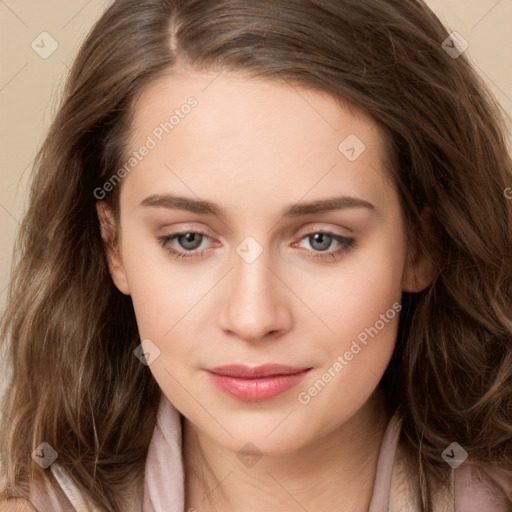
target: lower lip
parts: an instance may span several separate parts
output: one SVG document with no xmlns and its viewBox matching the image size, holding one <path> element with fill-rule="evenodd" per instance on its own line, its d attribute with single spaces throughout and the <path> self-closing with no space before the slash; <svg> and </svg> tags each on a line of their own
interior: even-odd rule
<svg viewBox="0 0 512 512">
<path fill-rule="evenodd" d="M 213 384 L 222 391 L 231 396 L 246 401 L 263 401 L 277 396 L 292 388 L 301 382 L 310 370 L 308 369 L 295 374 L 271 376 L 259 378 L 239 378 L 216 374 L 208 372 L 210 378 Z"/>
</svg>

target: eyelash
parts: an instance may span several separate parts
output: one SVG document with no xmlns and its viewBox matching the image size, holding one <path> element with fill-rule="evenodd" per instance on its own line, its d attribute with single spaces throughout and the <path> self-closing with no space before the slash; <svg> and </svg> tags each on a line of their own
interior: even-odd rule
<svg viewBox="0 0 512 512">
<path fill-rule="evenodd" d="M 314 253 L 313 258 L 326 261 L 331 261 L 336 260 L 344 254 L 351 250 L 356 244 L 356 239 L 342 236 L 328 231 L 317 230 L 305 234 L 300 240 L 315 234 L 320 234 L 327 235 L 342 245 L 340 248 L 332 252 L 326 253 L 322 253 L 318 251 L 307 250 Z M 207 250 L 198 250 L 182 252 L 176 250 L 168 246 L 168 243 L 182 235 L 191 234 L 195 234 L 202 235 L 207 238 L 211 238 L 206 233 L 199 231 L 185 231 L 170 235 L 165 235 L 157 237 L 159 244 L 177 260 L 182 260 L 192 258 L 203 259 Z"/>
</svg>

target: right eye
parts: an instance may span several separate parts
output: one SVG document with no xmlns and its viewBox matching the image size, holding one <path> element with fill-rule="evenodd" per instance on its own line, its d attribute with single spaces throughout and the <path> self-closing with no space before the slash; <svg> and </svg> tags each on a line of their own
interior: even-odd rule
<svg viewBox="0 0 512 512">
<path fill-rule="evenodd" d="M 197 250 L 201 243 L 206 238 L 210 238 L 206 233 L 193 231 L 184 231 L 170 235 L 165 235 L 157 237 L 159 244 L 168 252 L 173 255 L 177 259 L 181 259 L 196 258 L 200 259 L 204 257 L 205 249 Z M 171 242 L 176 240 L 183 249 L 182 251 L 172 246 Z"/>
</svg>

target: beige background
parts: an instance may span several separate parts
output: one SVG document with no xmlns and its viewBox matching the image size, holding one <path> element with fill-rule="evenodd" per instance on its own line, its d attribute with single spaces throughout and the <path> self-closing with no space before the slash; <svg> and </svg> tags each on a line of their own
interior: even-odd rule
<svg viewBox="0 0 512 512">
<path fill-rule="evenodd" d="M 29 171 L 36 151 L 42 141 L 50 120 L 55 112 L 56 100 L 73 58 L 81 42 L 94 22 L 111 2 L 106 0 L 31 0 L 0 0 L 0 38 L 1 42 L 0 93 L 0 110 L 1 114 L 0 137 L 0 312 L 4 310 L 13 241 L 25 205 Z M 471 60 L 488 83 L 505 110 L 512 116 L 512 0 L 429 0 L 429 4 L 451 31 L 458 31 L 469 43 L 468 52 Z M 31 47 L 33 41 L 39 41 L 41 32 L 48 32 L 58 43 L 58 49 L 46 59 L 41 58 Z"/>
</svg>

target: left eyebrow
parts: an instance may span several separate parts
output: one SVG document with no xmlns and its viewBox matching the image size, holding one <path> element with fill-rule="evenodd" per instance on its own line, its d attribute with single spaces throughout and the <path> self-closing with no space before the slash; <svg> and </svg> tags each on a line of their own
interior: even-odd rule
<svg viewBox="0 0 512 512">
<path fill-rule="evenodd" d="M 350 196 L 341 196 L 304 203 L 293 204 L 285 207 L 281 213 L 282 217 L 294 218 L 307 215 L 353 208 L 364 208 L 373 212 L 377 212 L 376 206 L 363 199 Z M 225 210 L 219 205 L 211 201 L 200 199 L 195 199 L 187 197 L 170 194 L 157 194 L 146 197 L 139 206 L 150 207 L 180 209 L 190 211 L 194 213 L 212 215 L 225 220 L 227 216 Z"/>
<path fill-rule="evenodd" d="M 349 196 L 341 196 L 304 203 L 299 203 L 289 206 L 282 211 L 282 216 L 287 217 L 297 217 L 310 214 L 315 214 L 353 208 L 365 208 L 375 212 L 377 211 L 376 207 L 372 204 L 365 200 L 360 198 Z"/>
</svg>

